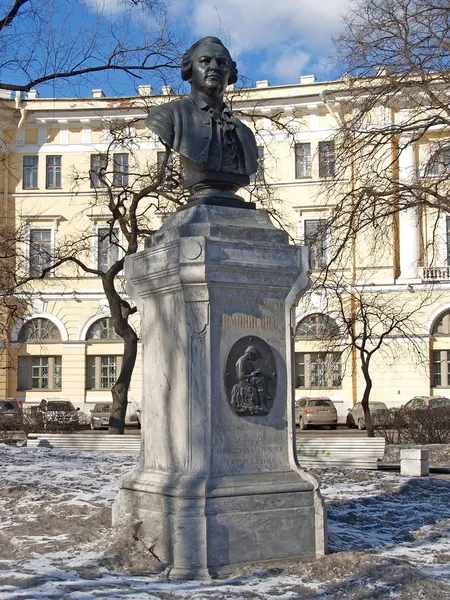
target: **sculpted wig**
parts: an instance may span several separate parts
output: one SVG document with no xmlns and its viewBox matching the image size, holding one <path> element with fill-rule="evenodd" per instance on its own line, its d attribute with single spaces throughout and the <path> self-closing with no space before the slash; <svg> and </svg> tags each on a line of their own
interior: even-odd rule
<svg viewBox="0 0 450 600">
<path fill-rule="evenodd" d="M 227 52 L 230 62 L 230 74 L 228 82 L 228 85 L 236 83 L 237 79 L 238 71 L 235 61 L 233 61 L 229 52 L 220 39 L 212 36 L 208 36 L 201 39 L 194 43 L 183 55 L 181 63 L 181 76 L 184 81 L 191 79 L 192 73 L 192 60 L 194 52 L 198 46 L 205 42 L 217 44 L 223 47 Z"/>
</svg>

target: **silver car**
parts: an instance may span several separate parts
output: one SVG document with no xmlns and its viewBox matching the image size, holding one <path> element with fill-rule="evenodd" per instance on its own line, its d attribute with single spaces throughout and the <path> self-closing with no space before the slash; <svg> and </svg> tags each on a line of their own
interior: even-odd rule
<svg viewBox="0 0 450 600">
<path fill-rule="evenodd" d="M 97 403 L 91 411 L 90 429 L 95 429 L 108 428 L 112 407 L 112 403 Z"/>
<path fill-rule="evenodd" d="M 306 429 L 310 426 L 324 426 L 328 425 L 331 429 L 337 429 L 337 411 L 332 401 L 328 398 L 324 397 L 312 398 L 305 397 L 295 401 L 295 422 L 302 430 Z"/>
<path fill-rule="evenodd" d="M 347 415 L 346 423 L 347 427 L 351 428 L 358 427 L 359 430 L 363 430 L 366 428 L 363 408 L 361 402 L 357 402 L 349 411 Z M 369 404 L 369 409 L 371 414 L 377 411 L 382 410 L 388 410 L 388 407 L 382 402 L 374 402 Z"/>
<path fill-rule="evenodd" d="M 406 403 L 404 407 L 406 409 L 426 409 L 430 410 L 434 408 L 450 408 L 450 399 L 444 396 L 416 396 L 411 400 Z"/>
</svg>

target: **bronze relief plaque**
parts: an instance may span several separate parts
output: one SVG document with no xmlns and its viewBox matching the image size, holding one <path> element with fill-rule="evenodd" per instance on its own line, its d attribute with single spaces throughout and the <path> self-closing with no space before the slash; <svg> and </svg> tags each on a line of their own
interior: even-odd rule
<svg viewBox="0 0 450 600">
<path fill-rule="evenodd" d="M 264 416 L 270 413 L 276 394 L 277 376 L 275 358 L 269 345 L 259 337 L 253 336 L 245 336 L 234 343 L 227 356 L 225 367 L 225 384 L 228 402 L 235 413 L 240 416 Z"/>
</svg>

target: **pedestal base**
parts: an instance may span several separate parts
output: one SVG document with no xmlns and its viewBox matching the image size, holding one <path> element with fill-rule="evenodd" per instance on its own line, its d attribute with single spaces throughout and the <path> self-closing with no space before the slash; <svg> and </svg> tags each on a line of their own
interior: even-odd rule
<svg viewBox="0 0 450 600">
<path fill-rule="evenodd" d="M 135 477 L 125 479 L 113 508 L 113 522 L 118 525 L 140 522 L 138 535 L 163 564 L 171 564 L 170 578 L 205 579 L 228 575 L 245 566 L 281 566 L 287 562 L 316 558 L 317 552 L 317 534 L 323 539 L 323 524 L 317 522 L 317 514 L 323 514 L 323 503 L 311 484 L 303 480 L 293 471 L 273 473 L 266 473 L 253 476 L 205 479 L 200 477 L 175 479 L 158 473 L 136 473 Z"/>
</svg>

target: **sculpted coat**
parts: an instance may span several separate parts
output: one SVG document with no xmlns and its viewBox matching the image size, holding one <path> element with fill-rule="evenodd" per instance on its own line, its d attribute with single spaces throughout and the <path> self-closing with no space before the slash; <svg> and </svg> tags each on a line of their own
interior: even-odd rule
<svg viewBox="0 0 450 600">
<path fill-rule="evenodd" d="M 209 152 L 213 135 L 213 117 L 207 105 L 198 106 L 192 97 L 188 96 L 187 98 L 151 108 L 147 118 L 147 125 L 155 133 L 171 148 L 182 156 L 203 169 L 207 167 Z M 257 166 L 258 152 L 253 132 L 230 112 L 225 104 L 222 113 L 222 118 L 229 128 L 233 130 L 239 142 L 244 163 L 244 167 L 240 174 L 245 175 L 250 175 L 256 172 Z"/>
</svg>

